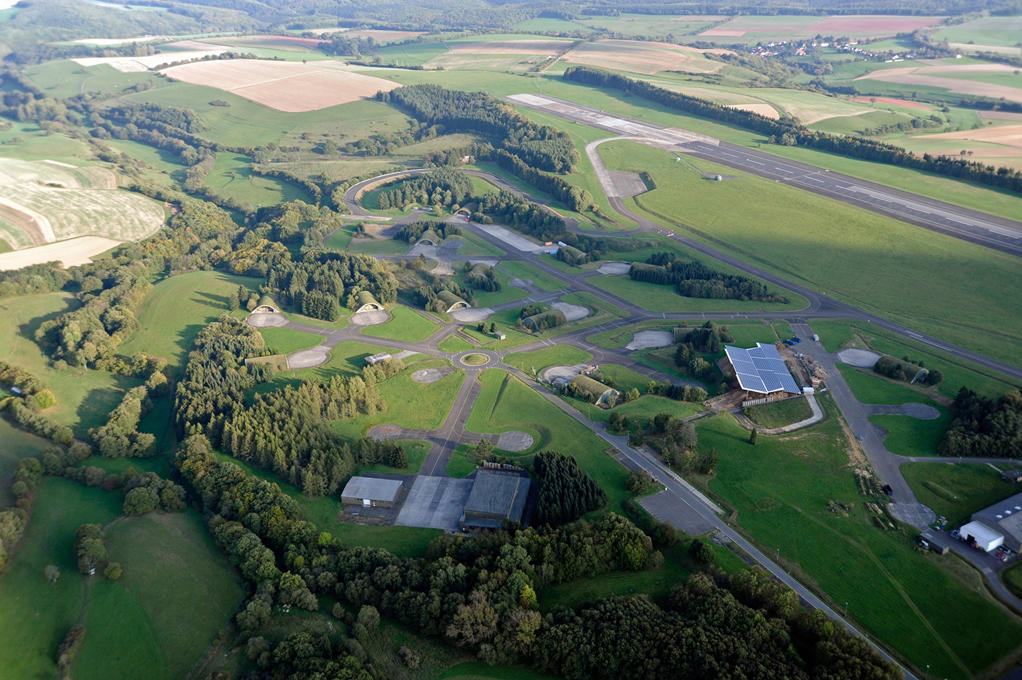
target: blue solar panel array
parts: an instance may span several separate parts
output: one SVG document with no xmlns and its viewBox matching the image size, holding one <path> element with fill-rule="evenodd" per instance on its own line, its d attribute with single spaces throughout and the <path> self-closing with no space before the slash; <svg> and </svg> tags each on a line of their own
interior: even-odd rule
<svg viewBox="0 0 1022 680">
<path fill-rule="evenodd" d="M 743 390 L 766 394 L 782 391 L 798 394 L 802 392 L 795 381 L 775 346 L 771 344 L 757 343 L 756 347 L 748 349 L 726 346 L 725 351 L 736 373 L 740 385 Z"/>
</svg>

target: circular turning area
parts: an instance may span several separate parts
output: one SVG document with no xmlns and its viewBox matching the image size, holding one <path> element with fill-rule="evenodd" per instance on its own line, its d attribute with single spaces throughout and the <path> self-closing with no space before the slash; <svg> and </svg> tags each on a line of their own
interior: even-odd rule
<svg viewBox="0 0 1022 680">
<path fill-rule="evenodd" d="M 411 374 L 411 379 L 416 382 L 424 384 L 430 384 L 439 381 L 452 372 L 452 368 L 446 367 L 444 368 L 430 368 L 417 370 Z"/>
<path fill-rule="evenodd" d="M 276 327 L 280 327 L 285 326 L 288 322 L 287 318 L 281 313 L 253 313 L 248 316 L 246 320 L 249 325 L 257 328 Z"/>
<path fill-rule="evenodd" d="M 365 326 L 378 325 L 384 323 L 389 320 L 390 316 L 386 311 L 374 311 L 360 311 L 352 315 L 351 320 L 352 324 L 358 326 Z"/>
<path fill-rule="evenodd" d="M 464 366 L 477 367 L 484 366 L 490 362 L 490 357 L 485 354 L 479 353 L 467 353 L 469 354 L 462 355 L 459 360 Z"/>
<path fill-rule="evenodd" d="M 534 441 L 532 435 L 522 431 L 508 431 L 499 435 L 495 444 L 497 448 L 511 452 L 519 452 L 527 450 L 533 445 Z"/>
</svg>

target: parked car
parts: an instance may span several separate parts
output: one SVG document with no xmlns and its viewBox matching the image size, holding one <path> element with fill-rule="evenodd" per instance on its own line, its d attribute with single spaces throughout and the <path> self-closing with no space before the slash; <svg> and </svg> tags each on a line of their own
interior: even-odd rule
<svg viewBox="0 0 1022 680">
<path fill-rule="evenodd" d="M 960 529 L 956 528 L 951 530 L 950 534 L 953 538 L 957 539 L 961 539 L 961 535 L 959 530 Z"/>
</svg>

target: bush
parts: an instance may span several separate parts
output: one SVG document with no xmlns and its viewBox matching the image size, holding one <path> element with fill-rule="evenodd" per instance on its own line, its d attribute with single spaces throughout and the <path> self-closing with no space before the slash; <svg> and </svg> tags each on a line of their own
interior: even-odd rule
<svg viewBox="0 0 1022 680">
<path fill-rule="evenodd" d="M 104 577 L 110 581 L 117 581 L 122 575 L 122 566 L 117 562 L 109 562 L 103 571 Z"/>
</svg>

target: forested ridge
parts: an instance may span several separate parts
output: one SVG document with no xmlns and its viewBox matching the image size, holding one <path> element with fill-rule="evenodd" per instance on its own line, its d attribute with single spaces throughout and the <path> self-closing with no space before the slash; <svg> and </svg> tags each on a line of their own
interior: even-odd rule
<svg viewBox="0 0 1022 680">
<path fill-rule="evenodd" d="M 442 125 L 450 132 L 475 132 L 490 138 L 500 147 L 519 157 L 529 165 L 546 171 L 559 173 L 570 172 L 580 160 L 580 155 L 567 134 L 552 127 L 537 125 L 517 112 L 513 107 L 485 93 L 450 90 L 433 84 L 416 84 L 377 94 L 380 100 L 394 105 L 421 121 Z"/>
<path fill-rule="evenodd" d="M 789 119 L 775 120 L 758 114 L 672 91 L 644 82 L 602 70 L 571 65 L 562 76 L 569 81 L 617 90 L 653 101 L 672 109 L 749 129 L 768 136 L 772 143 L 804 146 L 856 158 L 931 172 L 1022 193 L 1022 172 L 1003 166 L 998 168 L 973 161 L 928 154 L 917 156 L 900 147 L 853 135 L 837 135 L 811 130 Z"/>
</svg>

